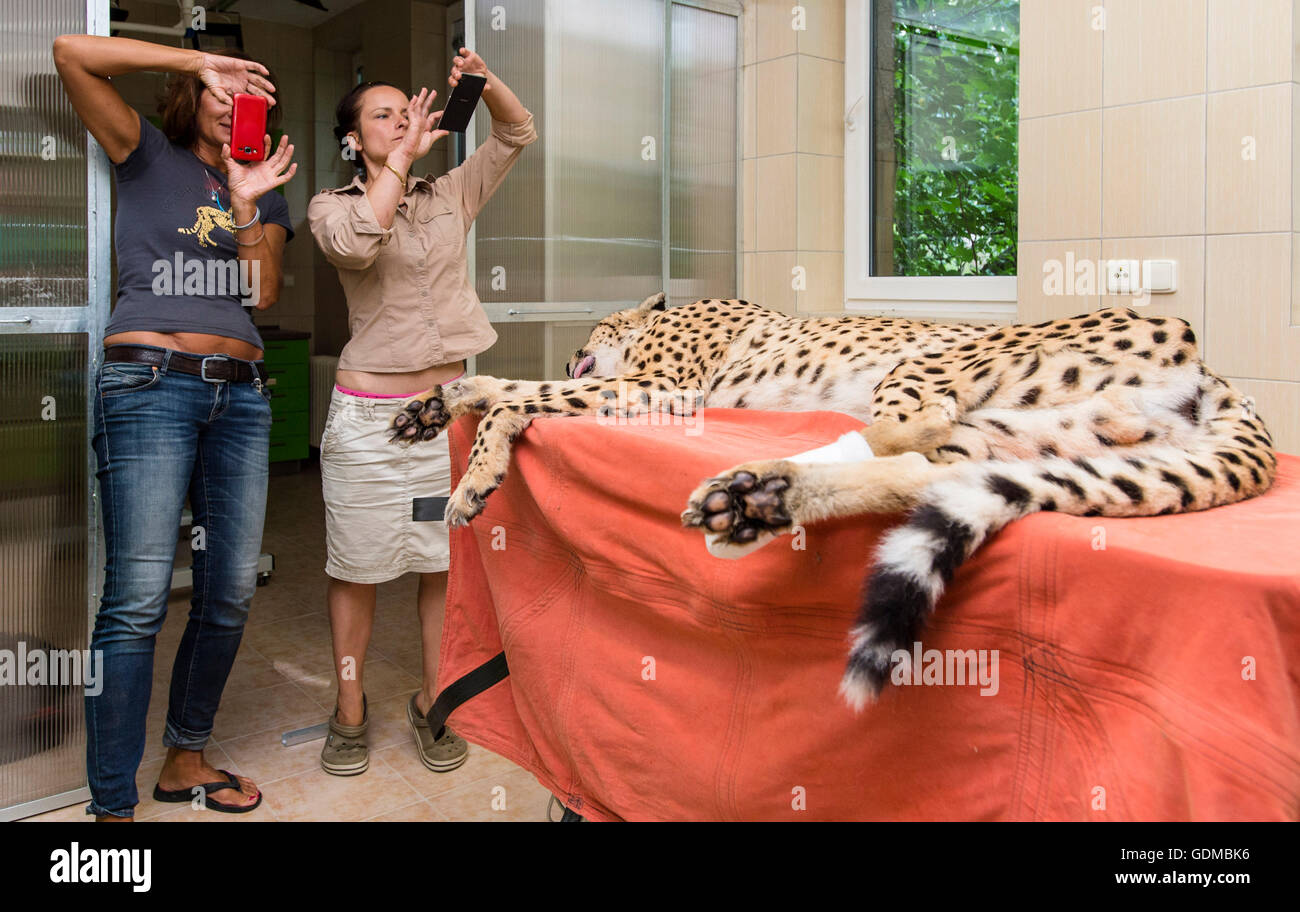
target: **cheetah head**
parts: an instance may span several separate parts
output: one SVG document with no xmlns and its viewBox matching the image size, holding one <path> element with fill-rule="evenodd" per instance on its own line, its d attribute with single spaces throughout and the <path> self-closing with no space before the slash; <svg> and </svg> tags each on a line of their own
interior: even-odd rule
<svg viewBox="0 0 1300 912">
<path fill-rule="evenodd" d="M 655 316 L 666 309 L 666 295 L 662 291 L 646 299 L 635 307 L 613 313 L 598 323 L 584 347 L 577 351 L 566 366 L 567 375 L 575 379 L 586 377 L 615 377 L 623 372 L 623 352 Z"/>
</svg>

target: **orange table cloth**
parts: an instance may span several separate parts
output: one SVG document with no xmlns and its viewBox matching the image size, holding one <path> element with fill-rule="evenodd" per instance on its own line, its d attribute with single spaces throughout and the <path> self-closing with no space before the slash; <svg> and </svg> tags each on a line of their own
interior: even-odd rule
<svg viewBox="0 0 1300 912">
<path fill-rule="evenodd" d="M 801 549 L 787 536 L 736 562 L 710 557 L 700 534 L 680 527 L 679 514 L 698 482 L 745 460 L 782 457 L 823 445 L 860 423 L 845 414 L 705 409 L 691 427 L 570 417 L 535 421 L 516 442 L 509 476 L 469 528 L 455 530 L 439 679 L 440 689 L 505 649 L 511 677 L 456 709 L 449 722 L 462 736 L 527 768 L 571 809 L 592 820 L 1296 820 L 1300 815 L 1300 458 L 1283 456 L 1275 486 L 1265 497 L 1201 513 L 1131 520 L 1035 514 L 1003 530 L 959 570 L 922 637 L 924 649 L 998 651 L 996 694 L 978 686 L 888 686 L 878 703 L 857 716 L 836 695 L 851 626 L 876 541 L 899 516 L 868 516 L 809 526 Z M 463 471 L 476 422 L 465 418 L 450 430 L 454 485 Z"/>
</svg>

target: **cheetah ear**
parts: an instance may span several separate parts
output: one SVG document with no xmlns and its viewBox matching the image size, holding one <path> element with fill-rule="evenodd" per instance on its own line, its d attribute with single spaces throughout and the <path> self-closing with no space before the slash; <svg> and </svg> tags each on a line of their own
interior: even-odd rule
<svg viewBox="0 0 1300 912">
<path fill-rule="evenodd" d="M 662 311 L 666 310 L 666 296 L 664 292 L 660 292 L 645 299 L 637 308 L 637 312 Z"/>
</svg>

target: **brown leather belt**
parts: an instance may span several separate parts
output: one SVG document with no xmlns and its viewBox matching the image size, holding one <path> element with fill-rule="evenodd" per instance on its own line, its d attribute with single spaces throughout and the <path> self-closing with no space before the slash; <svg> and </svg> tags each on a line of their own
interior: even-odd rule
<svg viewBox="0 0 1300 912">
<path fill-rule="evenodd" d="M 191 355 L 172 350 L 124 344 L 116 344 L 105 348 L 104 360 L 146 364 L 162 367 L 165 363 L 168 371 L 175 371 L 200 377 L 207 382 L 235 382 L 248 383 L 257 380 L 266 381 L 268 375 L 263 361 L 251 362 L 223 354 L 209 355 Z"/>
</svg>

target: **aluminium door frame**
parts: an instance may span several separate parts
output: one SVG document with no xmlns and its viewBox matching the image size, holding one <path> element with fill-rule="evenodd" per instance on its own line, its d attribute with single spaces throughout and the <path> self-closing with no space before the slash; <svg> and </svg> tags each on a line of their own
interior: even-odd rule
<svg viewBox="0 0 1300 912">
<path fill-rule="evenodd" d="M 87 525 L 86 624 L 86 649 L 89 644 L 103 583 L 103 557 L 99 521 L 99 500 L 96 457 L 93 450 L 94 412 L 98 372 L 102 358 L 102 341 L 109 314 L 109 292 L 111 285 L 111 182 L 107 155 L 85 128 L 86 206 L 87 301 L 84 307 L 17 307 L 0 310 L 0 333 L 19 335 L 40 335 L 85 333 L 87 346 L 86 373 L 84 380 L 87 496 L 85 505 Z M 0 821 L 16 820 L 90 800 L 88 784 L 80 787 L 0 809 Z M 86 0 L 86 34 L 103 36 L 109 35 L 109 0 Z"/>
</svg>

